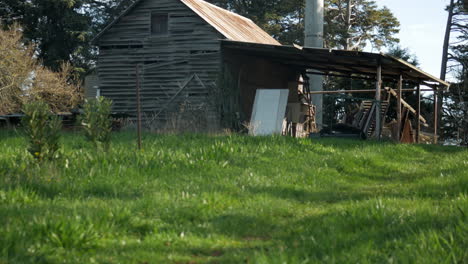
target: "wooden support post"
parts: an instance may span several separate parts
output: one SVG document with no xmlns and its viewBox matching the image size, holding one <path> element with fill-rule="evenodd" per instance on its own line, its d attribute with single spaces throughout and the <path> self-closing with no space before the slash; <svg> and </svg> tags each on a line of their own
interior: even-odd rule
<svg viewBox="0 0 468 264">
<path fill-rule="evenodd" d="M 438 105 L 438 94 L 436 89 L 434 89 L 434 140 L 434 144 L 437 144 L 438 142 L 438 110 L 439 112 Z"/>
<path fill-rule="evenodd" d="M 397 139 L 399 143 L 401 139 L 402 123 L 402 94 L 403 82 L 403 78 L 401 74 L 399 77 L 397 93 Z"/>
<path fill-rule="evenodd" d="M 417 143 L 421 143 L 420 137 L 421 129 L 421 120 L 420 122 L 421 114 L 421 88 L 419 83 L 417 86 L 417 116 L 416 120 L 417 124 L 416 129 L 416 141 Z"/>
<path fill-rule="evenodd" d="M 141 116 L 141 111 L 140 92 L 140 82 L 139 78 L 140 78 L 139 70 L 139 66 L 137 63 L 136 68 L 136 92 L 137 120 L 137 134 L 138 148 L 140 151 L 142 147 L 141 138 L 142 123 Z"/>
<path fill-rule="evenodd" d="M 382 108 L 381 99 L 382 79 L 382 66 L 379 60 L 379 64 L 377 68 L 377 75 L 376 90 L 376 94 L 375 98 L 376 102 L 376 113 L 375 120 L 376 118 L 375 126 L 375 130 L 377 139 L 381 139 L 381 135 L 382 123 L 381 116 Z"/>
</svg>

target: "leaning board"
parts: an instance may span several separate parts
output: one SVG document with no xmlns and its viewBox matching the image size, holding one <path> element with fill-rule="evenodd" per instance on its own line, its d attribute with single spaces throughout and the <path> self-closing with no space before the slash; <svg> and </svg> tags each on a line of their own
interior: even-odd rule
<svg viewBox="0 0 468 264">
<path fill-rule="evenodd" d="M 258 89 L 256 92 L 249 132 L 251 135 L 258 136 L 266 135 L 281 134 L 282 130 L 283 122 L 285 115 L 289 92 L 289 89 Z"/>
</svg>

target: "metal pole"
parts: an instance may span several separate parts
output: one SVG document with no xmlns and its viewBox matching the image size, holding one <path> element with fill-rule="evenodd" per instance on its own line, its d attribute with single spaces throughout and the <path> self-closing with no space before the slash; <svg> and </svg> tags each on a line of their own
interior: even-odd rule
<svg viewBox="0 0 468 264">
<path fill-rule="evenodd" d="M 419 83 L 417 86 L 417 118 L 416 137 L 416 141 L 417 143 L 421 143 L 420 137 L 421 127 L 420 121 L 421 113 L 421 88 Z"/>
<path fill-rule="evenodd" d="M 305 0 L 305 46 L 308 47 L 323 48 L 324 42 L 324 0 Z M 312 103 L 316 108 L 316 123 L 319 130 L 323 129 L 323 97 L 321 94 L 317 94 L 311 97 Z M 309 75 L 309 79 L 310 89 L 313 91 L 323 91 L 323 77 L 316 75 Z"/>
<path fill-rule="evenodd" d="M 382 115 L 381 98 L 382 76 L 382 66 L 380 62 L 377 68 L 377 72 L 376 93 L 375 99 L 376 101 L 376 117 L 375 115 L 376 121 L 376 125 L 375 130 L 377 138 L 378 139 L 382 138 L 381 137 L 382 120 L 381 119 Z"/>
<path fill-rule="evenodd" d="M 142 128 L 141 115 L 140 93 L 140 83 L 139 76 L 140 78 L 139 70 L 139 66 L 137 63 L 136 68 L 136 95 L 137 115 L 137 132 L 138 148 L 140 151 L 142 147 L 141 138 L 141 132 Z"/>
<path fill-rule="evenodd" d="M 402 75 L 400 75 L 398 84 L 397 95 L 397 139 L 399 143 L 401 140 L 402 120 L 402 93 L 403 79 Z"/>
<path fill-rule="evenodd" d="M 438 95 L 437 90 L 434 90 L 434 144 L 437 144 L 438 142 L 438 106 Z"/>
</svg>

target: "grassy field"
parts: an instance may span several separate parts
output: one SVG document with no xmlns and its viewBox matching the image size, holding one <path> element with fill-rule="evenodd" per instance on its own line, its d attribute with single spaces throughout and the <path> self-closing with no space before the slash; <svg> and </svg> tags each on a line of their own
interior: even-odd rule
<svg viewBox="0 0 468 264">
<path fill-rule="evenodd" d="M 0 263 L 230 263 L 468 263 L 468 150 L 463 148 L 340 140 L 299 140 L 281 137 L 254 138 L 242 136 L 218 136 L 186 135 L 180 136 L 144 135 L 144 151 L 136 152 L 131 133 L 115 134 L 109 153 L 98 152 L 79 134 L 64 134 L 62 157 L 54 163 L 37 165 L 27 152 L 25 140 L 13 132 L 0 132 Z"/>
</svg>

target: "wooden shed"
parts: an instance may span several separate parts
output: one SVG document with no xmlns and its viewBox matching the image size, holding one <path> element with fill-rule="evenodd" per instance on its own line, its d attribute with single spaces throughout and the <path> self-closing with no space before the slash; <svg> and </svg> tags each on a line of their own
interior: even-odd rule
<svg viewBox="0 0 468 264">
<path fill-rule="evenodd" d="M 420 85 L 428 85 L 435 93 L 447 89 L 449 84 L 436 78 L 405 62 L 388 55 L 353 51 L 343 51 L 282 45 L 250 20 L 246 18 L 201 0 L 138 0 L 103 30 L 93 41 L 99 48 L 97 70 L 100 94 L 113 100 L 115 112 L 137 117 L 137 101 L 136 90 L 141 90 L 141 108 L 146 125 L 169 126 L 175 129 L 185 130 L 230 128 L 239 130 L 248 127 L 257 89 L 289 89 L 285 131 L 292 136 L 306 135 L 314 129 L 314 107 L 310 104 L 313 93 L 309 92 L 308 75 L 313 74 L 334 76 L 367 78 L 376 81 L 375 98 L 375 119 L 367 123 L 375 123 L 375 136 L 380 137 L 382 104 L 381 100 L 382 80 L 391 80 L 400 84 L 397 91 L 401 110 L 401 85 L 404 81 Z M 399 110 L 399 121 L 402 115 Z"/>
<path fill-rule="evenodd" d="M 107 26 L 93 41 L 99 48 L 97 70 L 101 95 L 113 99 L 115 112 L 136 116 L 136 107 L 135 90 L 138 66 L 139 83 L 141 88 L 141 105 L 144 119 L 161 124 L 173 121 L 183 115 L 192 115 L 198 112 L 195 123 L 202 127 L 215 127 L 239 128 L 241 123 L 249 120 L 256 88 L 287 88 L 292 81 L 297 86 L 298 74 L 279 64 L 260 58 L 256 59 L 248 56 L 234 56 L 222 50 L 222 40 L 226 40 L 273 45 L 282 45 L 249 19 L 201 0 L 138 0 L 114 21 Z"/>
</svg>

